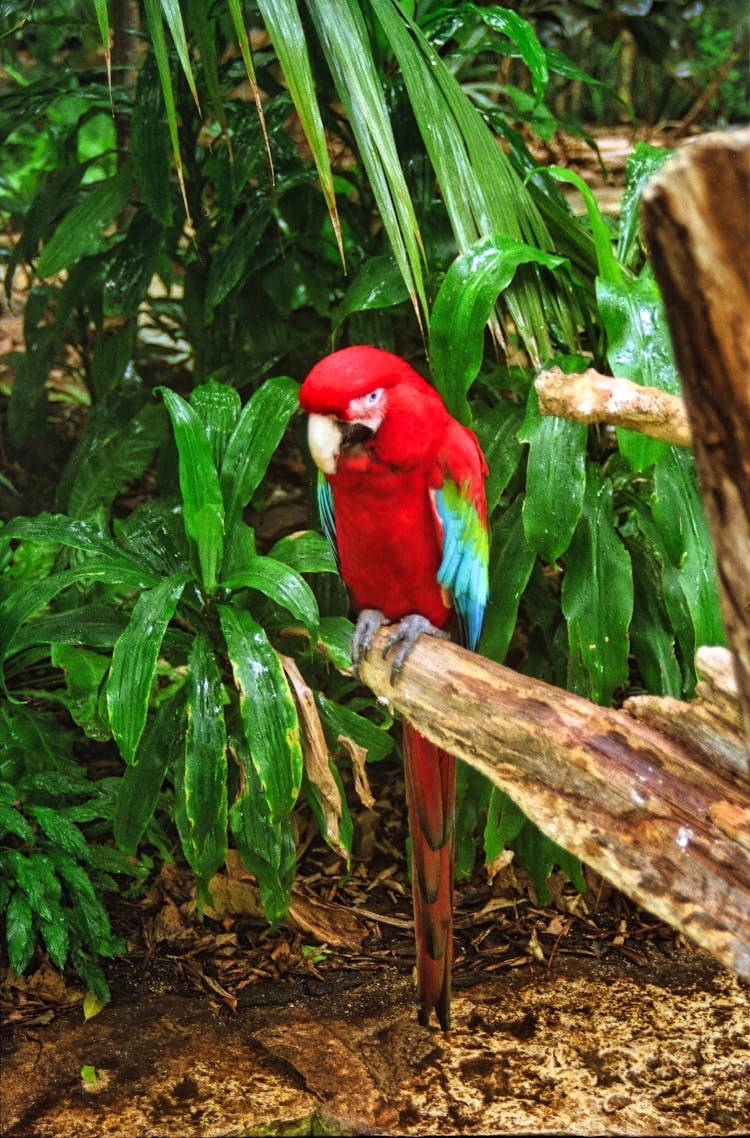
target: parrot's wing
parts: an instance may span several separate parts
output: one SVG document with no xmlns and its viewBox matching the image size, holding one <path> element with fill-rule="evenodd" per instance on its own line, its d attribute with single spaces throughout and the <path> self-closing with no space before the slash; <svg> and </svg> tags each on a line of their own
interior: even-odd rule
<svg viewBox="0 0 750 1138">
<path fill-rule="evenodd" d="M 431 493 L 435 515 L 442 542 L 442 557 L 437 580 L 449 594 L 458 616 L 463 643 L 472 650 L 476 649 L 489 592 L 488 577 L 489 546 L 484 491 L 485 462 L 474 436 L 456 423 L 450 451 L 442 456 Z"/>
<path fill-rule="evenodd" d="M 335 558 L 337 566 L 340 571 L 340 561 L 337 544 L 334 513 L 333 493 L 331 487 L 322 471 L 318 471 L 317 495 L 320 518 L 323 532 L 329 543 Z"/>
</svg>

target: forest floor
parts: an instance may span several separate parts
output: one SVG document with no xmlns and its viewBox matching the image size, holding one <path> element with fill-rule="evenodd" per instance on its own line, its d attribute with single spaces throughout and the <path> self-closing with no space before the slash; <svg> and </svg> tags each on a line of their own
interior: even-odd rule
<svg viewBox="0 0 750 1138">
<path fill-rule="evenodd" d="M 541 905 L 528 878 L 510 863 L 490 882 L 483 868 L 457 884 L 453 1028 L 448 1034 L 418 1026 L 414 1004 L 411 908 L 406 868 L 403 778 L 397 760 L 387 759 L 368 768 L 375 805 L 365 809 L 351 793 L 356 838 L 351 873 L 321 841 L 309 813 L 299 811 L 299 866 L 289 920 L 277 930 L 267 928 L 252 878 L 232 855 L 212 884 L 213 905 L 199 918 L 192 875 L 182 866 L 165 862 L 146 890 L 117 898 L 111 910 L 114 929 L 127 943 L 127 953 L 106 966 L 113 1001 L 85 1021 L 82 985 L 54 969 L 44 957 L 22 978 L 0 968 L 0 996 L 4 1025 L 0 1056 L 0 1133 L 7 1138 L 151 1138 L 277 1134 L 491 1134 L 734 1135 L 750 1131 L 750 993 L 742 982 L 587 869 L 588 891 L 578 895 L 561 873 L 552 875 L 549 900 Z M 87 408 L 54 383 L 49 433 L 19 456 L 0 455 L 16 495 L 0 484 L 0 518 L 51 508 L 56 481 L 85 418 Z M 268 508 L 258 520 L 268 539 L 307 525 L 307 497 L 293 454 L 281 454 L 272 469 Z M 596 189 L 604 210 L 616 210 L 627 147 L 600 139 L 612 184 Z M 20 313 L 12 310 L 0 319 L 0 353 L 22 347 Z"/>
</svg>

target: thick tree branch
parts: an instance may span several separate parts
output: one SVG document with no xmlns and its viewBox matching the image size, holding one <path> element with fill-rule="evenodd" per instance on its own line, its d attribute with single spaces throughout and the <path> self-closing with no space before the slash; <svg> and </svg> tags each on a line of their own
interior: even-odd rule
<svg viewBox="0 0 750 1138">
<path fill-rule="evenodd" d="M 535 382 L 540 412 L 545 415 L 554 415 L 586 423 L 606 423 L 636 431 L 654 438 L 680 446 L 690 446 L 692 441 L 684 401 L 679 397 L 652 387 L 642 386 L 628 379 L 603 375 L 591 367 L 581 374 L 566 374 L 556 366 L 539 374 Z"/>
<path fill-rule="evenodd" d="M 381 658 L 387 633 L 382 630 L 360 672 L 364 683 L 410 719 L 422 733 L 481 771 L 503 789 L 550 837 L 580 857 L 643 906 L 683 932 L 742 975 L 750 979 L 750 793 L 713 754 L 714 768 L 708 773 L 694 747 L 689 749 L 622 710 L 611 710 L 471 654 L 453 644 L 422 636 L 394 686 L 390 682 L 390 664 Z"/>
</svg>

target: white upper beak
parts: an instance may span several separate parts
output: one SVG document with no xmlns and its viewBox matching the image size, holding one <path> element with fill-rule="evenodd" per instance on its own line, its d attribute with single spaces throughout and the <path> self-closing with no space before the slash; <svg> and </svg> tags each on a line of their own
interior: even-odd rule
<svg viewBox="0 0 750 1138">
<path fill-rule="evenodd" d="M 308 443 L 313 460 L 320 470 L 327 474 L 335 474 L 338 456 L 342 441 L 342 433 L 340 427 L 336 421 L 330 417 L 317 414 L 310 414 L 308 418 Z"/>
</svg>

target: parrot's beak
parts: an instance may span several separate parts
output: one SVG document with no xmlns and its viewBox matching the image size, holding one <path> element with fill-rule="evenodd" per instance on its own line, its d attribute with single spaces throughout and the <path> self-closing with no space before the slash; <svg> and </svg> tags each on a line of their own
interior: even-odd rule
<svg viewBox="0 0 750 1138">
<path fill-rule="evenodd" d="M 347 422 L 330 417 L 313 413 L 308 416 L 308 443 L 313 460 L 323 473 L 331 475 L 336 473 L 338 456 L 342 449 L 346 449 L 350 453 L 372 437 L 379 424 L 378 420 L 370 422 L 358 420 Z"/>
<path fill-rule="evenodd" d="M 312 458 L 317 466 L 323 473 L 331 475 L 336 473 L 336 465 L 338 456 L 343 440 L 342 425 L 334 418 L 313 413 L 308 416 L 308 442 Z"/>
</svg>

